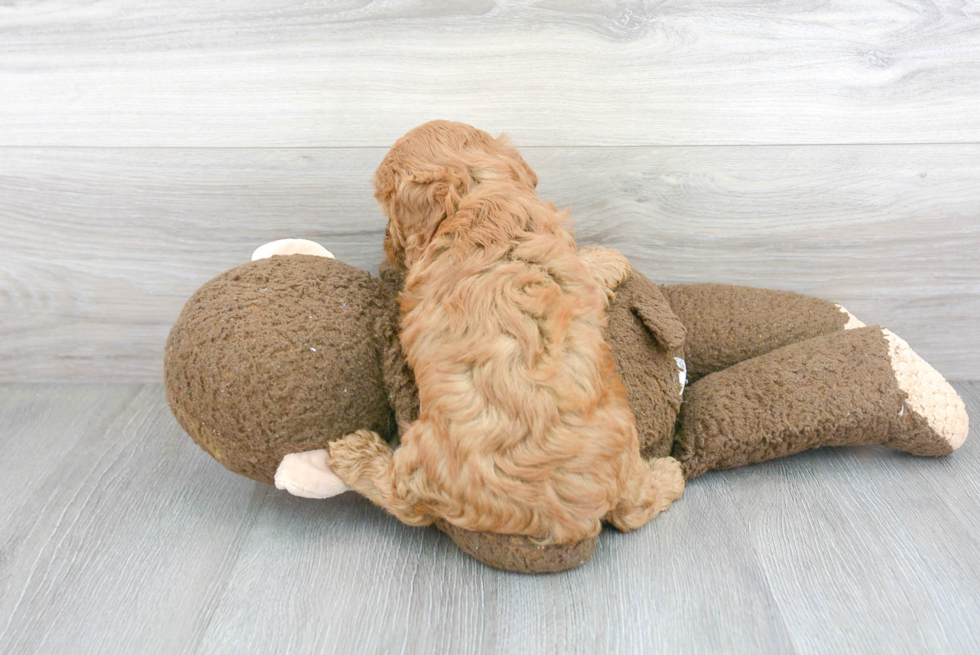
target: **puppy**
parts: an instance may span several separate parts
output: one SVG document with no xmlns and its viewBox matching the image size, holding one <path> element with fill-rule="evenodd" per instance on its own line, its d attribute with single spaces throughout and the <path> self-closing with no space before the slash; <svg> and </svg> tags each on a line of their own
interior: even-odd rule
<svg viewBox="0 0 980 655">
<path fill-rule="evenodd" d="M 576 541 L 599 533 L 602 519 L 625 531 L 643 525 L 681 496 L 684 482 L 678 463 L 672 457 L 646 462 L 640 456 L 634 418 L 604 338 L 606 293 L 580 259 L 564 214 L 536 195 L 537 176 L 509 143 L 465 124 L 437 121 L 413 129 L 390 149 L 375 176 L 376 196 L 389 219 L 384 247 L 389 263 L 408 270 L 401 299 L 401 345 L 418 381 L 420 417 L 404 431 L 400 447 L 394 453 L 376 434 L 362 430 L 330 444 L 330 467 L 345 483 L 408 524 L 426 525 L 438 517 L 467 530 L 525 535 L 543 544 Z"/>
</svg>

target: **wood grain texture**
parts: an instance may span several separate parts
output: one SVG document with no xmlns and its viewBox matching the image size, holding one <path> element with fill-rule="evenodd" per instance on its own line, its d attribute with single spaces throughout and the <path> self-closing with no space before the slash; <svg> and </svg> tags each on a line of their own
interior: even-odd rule
<svg viewBox="0 0 980 655">
<path fill-rule="evenodd" d="M 757 466 L 706 475 L 690 483 L 682 500 L 649 525 L 627 536 L 606 530 L 593 559 L 585 567 L 563 574 L 533 577 L 490 570 L 461 554 L 439 531 L 406 527 L 351 493 L 326 502 L 298 499 L 229 473 L 199 450 L 169 416 L 160 385 L 66 385 L 0 385 L 0 653 L 47 652 L 94 653 L 600 652 L 775 653 L 900 652 L 958 653 L 980 650 L 980 568 L 976 559 L 980 530 L 980 443 L 974 437 L 947 459 L 919 459 L 875 447 L 820 450 Z M 980 418 L 980 383 L 956 383 L 975 425 Z"/>
<path fill-rule="evenodd" d="M 606 145 L 980 142 L 980 7 L 970 2 L 884 0 L 792 1 L 779 3 L 566 1 L 346 1 L 326 3 L 245 1 L 204 8 L 193 2 L 105 0 L 80 4 L 3 3 L 0 17 L 0 146 L 386 146 L 410 127 L 439 116 L 461 120 L 495 131 L 510 130 L 525 145 Z"/>
<path fill-rule="evenodd" d="M 216 475 L 211 464 L 175 425 L 159 385 L 144 386 L 0 387 L 0 424 L 3 428 L 0 476 L 5 488 L 0 517 L 0 653 L 67 653 L 180 652 L 203 633 L 256 512 L 256 505 L 267 491 L 240 477 Z"/>
<path fill-rule="evenodd" d="M 723 282 L 793 290 L 840 302 L 867 323 L 888 325 L 951 380 L 980 377 L 980 348 L 974 330 L 980 319 L 980 145 L 643 148 L 528 148 L 524 153 L 541 178 L 540 193 L 561 206 L 570 205 L 579 242 L 622 249 L 637 269 L 659 282 Z M 345 262 L 375 272 L 381 260 L 384 220 L 372 197 L 371 176 L 385 149 L 168 149 L 0 148 L 0 381 L 50 380 L 159 381 L 164 341 L 185 300 L 207 279 L 247 260 L 255 246 L 290 235 L 319 240 Z"/>
<path fill-rule="evenodd" d="M 7 518 L 19 512 L 28 498 L 59 482 L 50 475 L 77 445 L 78 441 L 92 428 L 92 424 L 106 416 L 115 416 L 129 405 L 137 392 L 135 387 L 111 388 L 100 384 L 76 388 L 61 397 L 54 388 L 26 386 L 0 386 L 0 462 L 5 462 L 0 479 L 0 517 Z M 4 545 L 0 549 L 0 553 L 10 554 L 11 541 L 7 532 L 2 532 Z M 8 578 L 0 576 L 4 584 L 2 597 L 9 600 Z"/>
<path fill-rule="evenodd" d="M 894 652 L 969 653 L 980 648 L 980 569 L 980 507 L 976 493 L 980 457 L 975 437 L 946 460 L 928 460 L 878 448 L 822 450 L 725 473 L 732 487 L 738 513 L 748 525 L 750 543 L 761 558 L 768 583 L 799 653 L 838 652 Z M 974 427 L 980 414 L 976 383 L 956 387 L 965 394 Z M 870 629 L 885 605 L 889 608 L 888 630 Z"/>
<path fill-rule="evenodd" d="M 562 652 L 677 652 L 696 643 L 711 652 L 787 652 L 792 643 L 769 591 L 725 488 L 709 483 L 688 493 L 689 512 L 670 513 L 641 537 L 607 534 L 590 564 L 563 575 L 531 577 L 491 570 L 462 554 L 445 536 L 432 529 L 412 529 L 381 513 L 358 496 L 346 495 L 329 505 L 278 495 L 263 509 L 201 648 L 209 652 L 271 652 L 282 649 L 303 652 Z M 696 641 L 687 630 L 696 620 L 699 626 Z"/>
</svg>

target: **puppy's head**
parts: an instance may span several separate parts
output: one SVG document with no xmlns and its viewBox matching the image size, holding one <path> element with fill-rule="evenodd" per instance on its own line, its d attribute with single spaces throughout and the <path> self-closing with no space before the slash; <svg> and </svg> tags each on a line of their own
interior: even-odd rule
<svg viewBox="0 0 980 655">
<path fill-rule="evenodd" d="M 537 176 L 505 136 L 495 139 L 485 132 L 465 124 L 446 121 L 432 121 L 413 129 L 395 143 L 377 170 L 375 176 L 375 196 L 389 220 L 386 232 L 385 251 L 390 264 L 406 269 L 419 257 L 443 220 L 456 212 L 461 199 L 478 185 L 488 183 L 510 183 L 532 190 L 537 186 Z"/>
</svg>

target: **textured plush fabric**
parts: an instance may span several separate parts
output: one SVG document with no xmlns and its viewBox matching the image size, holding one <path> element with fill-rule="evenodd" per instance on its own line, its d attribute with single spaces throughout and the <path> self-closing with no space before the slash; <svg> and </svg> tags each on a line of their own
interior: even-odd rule
<svg viewBox="0 0 980 655">
<path fill-rule="evenodd" d="M 384 300 L 380 285 L 367 273 L 331 259 L 302 255 L 250 261 L 207 282 L 188 302 L 171 331 L 165 351 L 165 377 L 168 401 L 176 418 L 197 443 L 231 471 L 272 484 L 277 465 L 286 453 L 323 448 L 326 442 L 365 427 L 386 435 L 394 434 L 395 426 L 382 378 L 382 359 L 375 334 L 392 310 Z M 397 372 L 397 364 L 384 366 Z"/>
<path fill-rule="evenodd" d="M 579 541 L 557 545 L 538 546 L 526 537 L 464 530 L 440 519 L 436 521 L 436 526 L 445 533 L 465 552 L 481 562 L 492 567 L 509 571 L 532 574 L 537 573 L 554 573 L 581 566 L 592 557 L 599 538 L 594 536 Z"/>
<path fill-rule="evenodd" d="M 906 395 L 897 384 L 889 356 L 888 344 L 880 327 L 873 326 L 828 334 L 781 348 L 710 375 L 692 385 L 686 392 L 673 452 L 689 478 L 714 469 L 725 469 L 765 461 L 824 446 L 883 444 L 920 455 L 944 455 L 952 449 L 926 424 L 926 420 L 905 408 Z"/>
<path fill-rule="evenodd" d="M 706 375 L 799 341 L 842 330 L 849 316 L 832 302 L 790 292 L 720 284 L 692 284 L 661 287 L 673 310 L 687 328 L 685 349 L 689 383 L 693 383 Z"/>
</svg>

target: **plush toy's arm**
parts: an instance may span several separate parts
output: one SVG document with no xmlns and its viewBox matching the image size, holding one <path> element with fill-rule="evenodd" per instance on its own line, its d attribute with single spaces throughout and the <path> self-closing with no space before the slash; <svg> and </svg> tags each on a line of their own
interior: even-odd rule
<svg viewBox="0 0 980 655">
<path fill-rule="evenodd" d="M 308 451 L 288 454 L 283 457 L 276 471 L 274 479 L 276 488 L 287 491 L 293 495 L 307 498 L 322 499 L 332 497 L 351 489 L 330 469 L 328 452 L 325 448 Z"/>
<path fill-rule="evenodd" d="M 330 258 L 335 258 L 333 254 L 318 243 L 304 239 L 288 238 L 266 243 L 259 247 L 253 252 L 251 260 L 254 261 L 271 257 L 276 255 L 283 256 L 295 254 L 301 254 L 325 257 Z"/>
<path fill-rule="evenodd" d="M 917 455 L 938 456 L 947 454 L 962 444 L 968 433 L 968 419 L 963 402 L 942 376 L 890 331 L 874 326 L 828 334 L 778 349 L 708 376 L 688 387 L 681 409 L 673 453 L 689 478 L 713 469 L 725 469 L 764 461 L 823 446 L 881 444 Z"/>
<path fill-rule="evenodd" d="M 687 329 L 685 353 L 691 383 L 709 374 L 788 345 L 818 336 L 864 325 L 836 303 L 791 292 L 721 284 L 692 284 L 660 287 L 672 309 Z"/>
</svg>

